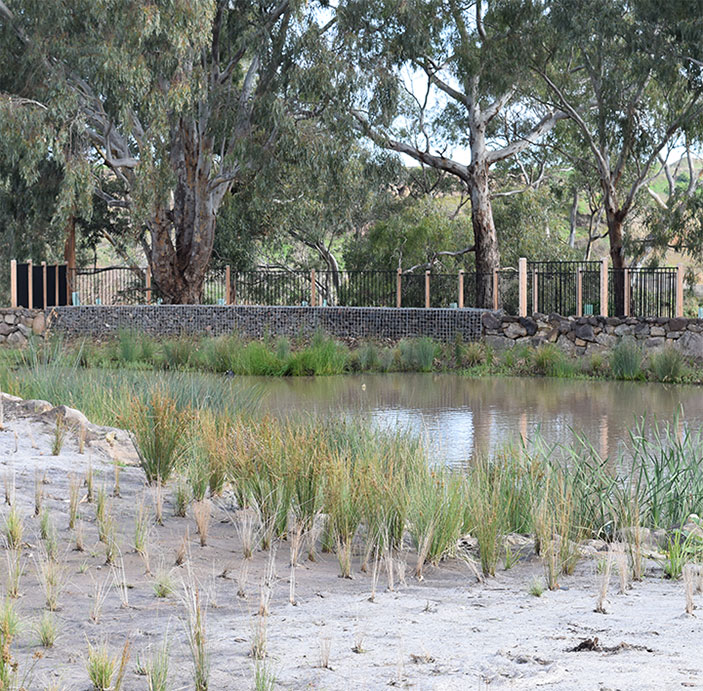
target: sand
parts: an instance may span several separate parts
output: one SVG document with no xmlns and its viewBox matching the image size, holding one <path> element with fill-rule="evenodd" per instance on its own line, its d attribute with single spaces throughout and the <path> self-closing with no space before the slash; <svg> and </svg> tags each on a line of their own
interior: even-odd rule
<svg viewBox="0 0 703 691">
<path fill-rule="evenodd" d="M 297 569 L 296 606 L 289 604 L 289 543 L 279 545 L 267 627 L 266 668 L 276 676 L 276 689 L 383 689 L 394 686 L 427 689 L 539 688 L 544 689 L 648 689 L 703 688 L 702 616 L 686 615 L 683 583 L 663 580 L 661 567 L 650 560 L 646 577 L 621 595 L 613 573 L 605 614 L 595 613 L 598 553 L 580 560 L 573 575 L 561 578 L 561 589 L 534 596 L 528 593 L 532 580 L 542 576 L 542 566 L 529 540 L 524 540 L 523 556 L 516 566 L 480 583 L 465 562 L 453 558 L 427 570 L 421 583 L 411 575 L 415 552 L 409 551 L 406 579 L 390 591 L 386 572 L 381 570 L 375 600 L 370 602 L 372 575 L 359 572 L 359 559 L 355 557 L 353 579 L 340 579 L 335 555 L 321 554 L 315 563 L 304 561 Z M 175 593 L 158 599 L 142 558 L 132 551 L 135 507 L 143 493 L 152 500 L 126 433 L 90 425 L 83 454 L 78 452 L 78 434 L 70 431 L 58 456 L 51 455 L 56 411 L 49 406 L 6 400 L 0 442 L 0 474 L 15 472 L 16 503 L 25 518 L 24 574 L 17 606 L 24 625 L 11 651 L 23 670 L 32 667 L 26 689 L 91 689 L 85 667 L 88 643 L 106 638 L 115 654 L 129 637 L 131 654 L 123 689 L 147 689 L 146 678 L 138 673 L 151 652 L 169 636 L 171 689 L 192 689 L 192 663 L 185 634 L 182 580 L 197 582 L 206 611 L 206 627 L 211 666 L 211 689 L 254 689 L 254 662 L 249 653 L 258 624 L 259 591 L 269 553 L 258 551 L 250 561 L 244 598 L 237 596 L 237 575 L 242 564 L 241 543 L 224 507 L 236 518 L 237 511 L 228 497 L 215 504 L 208 545 L 201 548 L 191 511 L 186 518 L 173 517 L 172 487 L 167 488 L 163 526 L 152 526 L 150 542 L 150 571 L 171 571 Z M 42 615 L 44 601 L 37 574 L 40 557 L 39 520 L 33 517 L 35 470 L 46 475 L 44 506 L 48 508 L 58 529 L 60 560 L 65 566 L 66 583 L 56 615 L 61 633 L 52 649 L 40 648 L 33 626 Z M 68 529 L 68 473 L 84 474 L 91 463 L 97 483 L 112 493 L 115 458 L 125 465 L 120 474 L 120 496 L 109 499 L 116 519 L 122 556 L 116 571 L 105 564 L 105 548 L 97 539 L 94 504 L 81 503 L 86 552 L 73 551 L 73 534 Z M 127 603 L 115 584 L 108 590 L 98 625 L 90 617 L 97 584 L 113 578 L 127 583 Z M 173 557 L 187 530 L 189 535 L 187 564 L 176 568 Z M 579 644 L 597 639 L 596 650 L 572 652 Z M 0 554 L 2 585 L 8 580 L 4 554 Z M 329 666 L 322 667 L 323 650 L 329 650 Z M 703 594 L 695 596 L 703 614 Z"/>
</svg>

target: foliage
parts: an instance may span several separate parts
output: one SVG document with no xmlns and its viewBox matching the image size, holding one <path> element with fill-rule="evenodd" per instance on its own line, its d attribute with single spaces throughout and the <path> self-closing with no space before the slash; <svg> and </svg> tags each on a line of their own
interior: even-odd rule
<svg viewBox="0 0 703 691">
<path fill-rule="evenodd" d="M 633 339 L 624 339 L 615 346 L 611 352 L 610 361 L 610 367 L 616 379 L 633 380 L 640 376 L 643 357 L 642 352 L 640 348 Z"/>
<path fill-rule="evenodd" d="M 676 382 L 680 380 L 685 370 L 685 364 L 683 356 L 674 348 L 669 346 L 650 356 L 649 363 L 651 370 L 657 380 L 663 382 Z"/>
</svg>

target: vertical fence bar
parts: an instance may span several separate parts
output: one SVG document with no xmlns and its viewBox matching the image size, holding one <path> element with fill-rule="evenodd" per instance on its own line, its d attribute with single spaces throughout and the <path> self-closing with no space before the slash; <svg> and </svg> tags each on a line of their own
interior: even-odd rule
<svg viewBox="0 0 703 691">
<path fill-rule="evenodd" d="M 42 306 L 45 308 L 47 305 L 48 290 L 47 279 L 47 265 L 46 261 L 42 261 L 41 265 L 42 267 L 42 281 L 43 297 L 43 301 Z"/>
<path fill-rule="evenodd" d="M 684 311 L 683 279 L 684 272 L 682 266 L 678 265 L 676 268 L 676 310 L 675 317 L 683 317 Z"/>
<path fill-rule="evenodd" d="M 55 297 L 54 302 L 55 306 L 60 305 L 59 292 L 59 266 L 57 263 L 55 266 Z"/>
<path fill-rule="evenodd" d="M 399 308 L 402 306 L 402 272 L 400 268 L 397 269 L 396 284 L 396 307 Z"/>
<path fill-rule="evenodd" d="M 227 305 L 231 305 L 231 266 L 226 264 L 225 269 L 225 302 Z"/>
<path fill-rule="evenodd" d="M 534 268 L 533 273 L 533 284 L 532 288 L 533 296 L 533 306 L 532 312 L 534 314 L 539 312 L 538 305 L 538 270 Z"/>
<path fill-rule="evenodd" d="M 629 318 L 631 309 L 631 298 L 630 271 L 627 267 L 624 270 L 624 316 Z"/>
<path fill-rule="evenodd" d="M 147 265 L 145 275 L 146 299 L 147 304 L 151 304 L 152 297 L 151 284 L 151 267 Z"/>
<path fill-rule="evenodd" d="M 498 269 L 494 268 L 492 278 L 493 283 L 492 287 L 493 309 L 497 311 L 499 307 L 499 284 Z"/>
<path fill-rule="evenodd" d="M 600 270 L 600 312 L 601 316 L 608 317 L 608 259 L 604 257 L 601 261 Z"/>
<path fill-rule="evenodd" d="M 28 279 L 28 305 L 29 309 L 33 309 L 33 264 L 31 260 L 29 260 L 27 265 L 28 267 L 27 273 Z"/>
<path fill-rule="evenodd" d="M 11 262 L 10 272 L 11 294 L 11 307 L 15 309 L 18 305 L 17 288 L 17 262 L 14 258 Z"/>
<path fill-rule="evenodd" d="M 464 271 L 460 269 L 458 276 L 458 300 L 457 302 L 459 310 L 464 308 Z"/>
<path fill-rule="evenodd" d="M 430 271 L 426 269 L 425 276 L 425 308 L 430 308 Z"/>
<path fill-rule="evenodd" d="M 583 316 L 583 273 L 581 268 L 578 268 L 577 272 L 576 281 L 576 316 L 580 317 Z"/>
<path fill-rule="evenodd" d="M 315 269 L 311 269 L 311 281 L 310 302 L 311 307 L 316 305 L 316 273 Z"/>
<path fill-rule="evenodd" d="M 527 259 L 521 256 L 518 263 L 518 280 L 519 302 L 519 316 L 523 317 L 527 316 Z"/>
</svg>

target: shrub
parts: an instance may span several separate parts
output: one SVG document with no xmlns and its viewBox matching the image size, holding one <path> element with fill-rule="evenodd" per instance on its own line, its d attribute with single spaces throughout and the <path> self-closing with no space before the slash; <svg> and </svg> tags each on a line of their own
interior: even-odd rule
<svg viewBox="0 0 703 691">
<path fill-rule="evenodd" d="M 624 339 L 611 351 L 610 363 L 613 374 L 617 379 L 632 380 L 636 379 L 641 375 L 642 352 L 639 346 L 635 343 L 633 339 Z"/>
<path fill-rule="evenodd" d="M 675 382 L 680 380 L 684 372 L 684 360 L 682 355 L 672 347 L 668 346 L 650 357 L 650 368 L 657 380 L 664 382 Z"/>
</svg>

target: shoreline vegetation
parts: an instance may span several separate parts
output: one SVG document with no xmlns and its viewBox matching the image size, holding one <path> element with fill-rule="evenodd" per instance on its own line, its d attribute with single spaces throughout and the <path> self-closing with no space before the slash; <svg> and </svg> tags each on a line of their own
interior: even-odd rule
<svg viewBox="0 0 703 691">
<path fill-rule="evenodd" d="M 577 379 L 618 380 L 703 384 L 703 366 L 685 357 L 672 346 L 648 353 L 633 340 L 626 339 L 609 351 L 588 356 L 569 356 L 552 343 L 534 347 L 522 343 L 501 352 L 481 342 L 440 343 L 427 337 L 405 338 L 396 343 L 382 343 L 371 341 L 344 343 L 319 331 L 310 339 L 281 337 L 247 341 L 235 335 L 215 337 L 175 337 L 159 339 L 131 331 L 120 331 L 115 338 L 101 342 L 86 340 L 66 341 L 57 337 L 45 342 L 31 341 L 27 349 L 0 349 L 0 367 L 16 368 L 39 363 L 60 362 L 87 369 L 149 371 L 206 372 L 216 374 L 275 377 L 298 376 L 325 376 L 360 373 L 413 372 L 454 372 L 472 377 L 491 376 L 538 376 Z"/>
<path fill-rule="evenodd" d="M 610 570 L 617 568 L 622 583 L 638 582 L 656 570 L 672 580 L 684 579 L 687 594 L 692 566 L 703 561 L 703 437 L 683 424 L 660 425 L 645 436 L 643 428 L 635 427 L 621 456 L 603 459 L 586 439 L 578 437 L 572 445 L 555 447 L 536 440 L 532 446 L 507 446 L 488 457 L 475 458 L 462 469 L 429 464 L 420 438 L 371 428 L 361 420 L 339 421 L 318 418 L 281 420 L 257 414 L 256 392 L 237 386 L 236 378 L 217 379 L 217 386 L 198 385 L 198 376 L 185 370 L 167 378 L 155 371 L 89 367 L 84 348 L 67 349 L 58 342 L 52 348 L 29 347 L 16 367 L 0 369 L 0 388 L 7 393 L 76 407 L 94 421 L 127 429 L 133 437 L 144 479 L 156 497 L 154 521 L 163 521 L 163 502 L 177 507 L 177 516 L 193 515 L 200 546 L 207 546 L 213 506 L 228 504 L 233 536 L 241 537 L 245 561 L 254 552 L 273 554 L 285 543 L 291 554 L 290 602 L 295 604 L 295 568 L 304 557 L 314 562 L 322 552 L 335 556 L 342 579 L 364 571 L 376 580 L 382 565 L 402 562 L 419 582 L 429 568 L 451 559 L 465 563 L 479 580 L 494 577 L 499 568 L 508 569 L 525 557 L 525 545 L 516 549 L 512 537 L 525 536 L 542 568 L 539 579 L 524 588 L 534 596 L 559 588 L 583 559 L 592 559 L 603 583 L 596 597 L 596 611 L 605 611 Z M 121 548 L 110 516 L 95 514 L 109 565 Z M 291 357 L 310 357 L 313 351 L 341 352 L 342 346 L 321 337 Z M 74 432 L 57 416 L 52 454 L 59 456 L 66 437 Z M 7 543 L 19 542 L 13 508 L 4 512 Z M 191 604 L 198 600 L 198 586 L 183 582 Z M 623 357 L 622 365 L 635 378 L 637 359 Z M 186 348 L 186 341 L 164 342 L 163 349 Z M 195 669 L 205 651 L 193 650 Z M 96 512 L 102 500 L 103 487 L 96 495 Z M 126 348 L 121 341 L 102 348 Z M 197 618 L 197 602 L 190 613 Z"/>
</svg>

